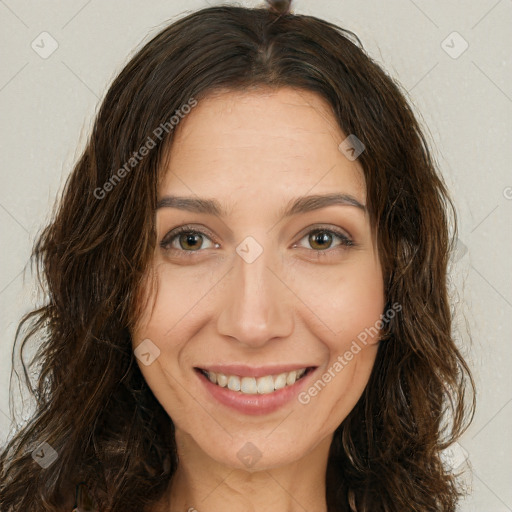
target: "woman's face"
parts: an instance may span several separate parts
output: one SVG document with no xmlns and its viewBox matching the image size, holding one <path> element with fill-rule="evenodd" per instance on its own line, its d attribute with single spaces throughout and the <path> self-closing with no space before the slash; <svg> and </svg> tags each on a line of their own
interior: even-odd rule
<svg viewBox="0 0 512 512">
<path fill-rule="evenodd" d="M 350 152 L 338 149 L 348 134 L 342 134 L 327 104 L 314 93 L 285 88 L 275 91 L 229 92 L 205 98 L 179 123 L 171 152 L 170 165 L 160 186 L 156 220 L 158 241 L 145 290 L 150 299 L 132 337 L 138 364 L 151 390 L 175 423 L 178 442 L 206 457 L 228 466 L 254 470 L 296 462 L 321 444 L 328 447 L 333 433 L 355 405 L 367 382 L 376 356 L 378 341 L 375 330 L 385 305 L 381 268 L 365 208 L 366 190 L 362 168 Z M 187 225 L 186 232 L 175 235 L 176 228 Z M 338 197 L 327 202 L 322 196 Z"/>
</svg>

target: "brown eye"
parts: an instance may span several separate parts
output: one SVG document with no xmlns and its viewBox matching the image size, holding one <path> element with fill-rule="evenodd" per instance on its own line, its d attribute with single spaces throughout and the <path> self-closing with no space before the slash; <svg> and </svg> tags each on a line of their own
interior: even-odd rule
<svg viewBox="0 0 512 512">
<path fill-rule="evenodd" d="M 182 226 L 167 234 L 161 242 L 160 245 L 164 250 L 172 252 L 200 252 L 200 249 L 204 249 L 203 244 L 207 241 L 211 244 L 209 248 L 214 247 L 218 247 L 218 244 L 214 244 L 206 233 L 187 226 Z"/>
<path fill-rule="evenodd" d="M 182 249 L 187 250 L 197 250 L 201 245 L 203 238 L 201 234 L 193 232 L 188 233 L 180 234 L 178 238 L 179 244 Z"/>
<path fill-rule="evenodd" d="M 333 237 L 329 232 L 325 231 L 320 231 L 318 232 L 314 232 L 309 234 L 309 241 L 313 249 L 318 250 L 327 249 L 331 246 Z"/>
<path fill-rule="evenodd" d="M 303 237 L 302 240 L 306 238 L 311 248 L 318 253 L 325 252 L 332 248 L 333 250 L 337 247 L 341 249 L 345 249 L 355 245 L 353 241 L 346 234 L 339 230 L 332 228 L 317 228 L 312 230 Z M 333 247 L 333 243 L 338 239 L 339 243 Z"/>
</svg>

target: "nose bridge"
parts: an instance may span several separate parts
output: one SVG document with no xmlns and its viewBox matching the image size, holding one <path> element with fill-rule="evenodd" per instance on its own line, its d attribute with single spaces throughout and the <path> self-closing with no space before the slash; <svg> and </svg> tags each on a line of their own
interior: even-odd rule
<svg viewBox="0 0 512 512">
<path fill-rule="evenodd" d="M 229 284 L 224 290 L 225 298 L 218 322 L 219 333 L 235 338 L 241 343 L 252 346 L 259 346 L 265 344 L 270 339 L 289 335 L 292 328 L 292 313 L 288 310 L 290 302 L 284 285 L 274 274 L 274 263 L 276 259 L 269 247 L 265 247 L 253 237 L 247 237 L 237 247 L 233 264 L 234 268 L 229 274 Z"/>
</svg>

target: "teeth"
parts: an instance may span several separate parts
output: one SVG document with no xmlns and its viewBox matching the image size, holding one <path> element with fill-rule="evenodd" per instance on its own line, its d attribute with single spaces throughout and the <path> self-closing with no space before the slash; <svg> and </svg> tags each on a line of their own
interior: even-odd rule
<svg viewBox="0 0 512 512">
<path fill-rule="evenodd" d="M 258 393 L 263 394 L 270 393 L 274 391 L 274 387 L 275 385 L 274 380 L 272 376 L 267 376 L 259 378 L 258 377 L 257 384 L 257 389 Z"/>
<path fill-rule="evenodd" d="M 296 372 L 295 370 L 288 373 L 286 380 L 287 385 L 292 385 L 295 383 L 296 379 Z"/>
<path fill-rule="evenodd" d="M 220 373 L 216 375 L 217 384 L 221 387 L 227 387 L 228 381 L 228 379 L 226 375 Z"/>
<path fill-rule="evenodd" d="M 235 376 L 229 376 L 227 386 L 230 390 L 235 391 L 240 391 L 241 386 L 240 379 L 239 377 Z"/>
<path fill-rule="evenodd" d="M 283 374 L 279 374 L 274 380 L 274 386 L 275 390 L 281 389 L 282 388 L 286 386 L 287 374 L 285 373 L 281 373 Z"/>
<path fill-rule="evenodd" d="M 255 378 L 247 377 L 243 377 L 241 381 L 241 389 L 240 387 L 241 392 L 249 394 L 256 394 L 258 391 L 257 387 L 256 380 Z"/>
<path fill-rule="evenodd" d="M 204 371 L 210 381 L 222 387 L 226 387 L 233 391 L 239 391 L 246 394 L 267 394 L 293 384 L 304 375 L 306 368 L 301 369 L 279 374 L 274 376 L 270 375 L 258 378 L 250 377 L 229 376 L 219 373 Z"/>
</svg>

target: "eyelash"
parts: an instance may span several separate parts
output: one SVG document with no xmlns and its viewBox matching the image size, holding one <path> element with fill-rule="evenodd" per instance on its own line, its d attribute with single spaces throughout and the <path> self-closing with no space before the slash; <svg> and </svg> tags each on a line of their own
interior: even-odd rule
<svg viewBox="0 0 512 512">
<path fill-rule="evenodd" d="M 299 241 L 315 233 L 328 233 L 333 234 L 342 242 L 337 246 L 333 248 L 323 249 L 310 249 L 314 251 L 318 257 L 324 257 L 337 249 L 341 250 L 345 250 L 356 245 L 352 239 L 350 238 L 342 231 L 332 227 L 315 227 L 303 235 Z M 182 249 L 178 249 L 170 247 L 174 240 L 180 235 L 184 233 L 191 234 L 197 234 L 209 238 L 211 238 L 206 232 L 199 230 L 187 225 L 183 225 L 173 230 L 166 235 L 161 242 L 160 245 L 165 251 L 176 253 L 189 253 L 193 254 L 202 252 L 204 251 L 200 249 L 193 251 L 189 251 Z"/>
</svg>

